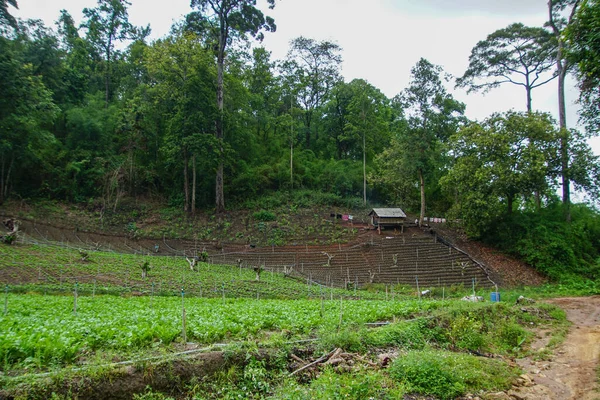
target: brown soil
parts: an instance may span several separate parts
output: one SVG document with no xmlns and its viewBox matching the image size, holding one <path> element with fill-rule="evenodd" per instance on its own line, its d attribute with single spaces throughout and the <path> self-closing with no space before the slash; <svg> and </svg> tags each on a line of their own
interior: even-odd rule
<svg viewBox="0 0 600 400">
<path fill-rule="evenodd" d="M 458 248 L 466 252 L 474 259 L 480 262 L 487 267 L 496 282 L 506 287 L 515 287 L 527 285 L 532 286 L 538 286 L 547 282 L 547 278 L 526 263 L 516 258 L 501 252 L 480 242 L 469 239 L 455 230 L 451 229 L 444 225 L 440 224 L 432 224 L 432 229 L 449 241 Z"/>
<path fill-rule="evenodd" d="M 514 399 L 582 400 L 600 400 L 600 394 L 598 382 L 598 371 L 600 359 L 600 296 L 583 298 L 561 298 L 547 301 L 565 310 L 568 318 L 572 325 L 564 342 L 555 351 L 550 361 L 537 361 L 532 358 L 520 360 L 519 364 L 527 373 L 526 382 L 531 378 L 531 383 L 516 387 L 507 393 Z M 542 351 L 547 338 L 542 337 L 533 348 Z"/>
</svg>

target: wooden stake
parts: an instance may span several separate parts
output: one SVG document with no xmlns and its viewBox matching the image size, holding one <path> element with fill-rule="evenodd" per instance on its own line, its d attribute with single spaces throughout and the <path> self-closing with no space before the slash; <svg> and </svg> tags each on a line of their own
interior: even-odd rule
<svg viewBox="0 0 600 400">
<path fill-rule="evenodd" d="M 5 293 L 4 310 L 4 315 L 6 315 L 8 310 L 8 293 L 9 289 L 8 285 L 5 285 Z"/>
<path fill-rule="evenodd" d="M 187 343 L 186 330 L 186 315 L 184 303 L 184 291 L 183 286 L 181 290 L 182 306 L 182 336 L 184 344 Z"/>
<path fill-rule="evenodd" d="M 343 320 L 343 298 L 344 297 L 340 296 L 340 310 L 339 321 L 338 330 L 341 329 L 342 324 Z"/>
<path fill-rule="evenodd" d="M 77 309 L 78 291 L 78 284 L 76 281 L 75 285 L 74 294 L 74 315 L 77 315 Z"/>
</svg>

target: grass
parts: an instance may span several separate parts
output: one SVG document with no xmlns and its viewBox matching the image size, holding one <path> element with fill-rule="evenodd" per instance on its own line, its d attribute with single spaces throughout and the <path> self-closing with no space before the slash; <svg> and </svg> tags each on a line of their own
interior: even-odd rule
<svg viewBox="0 0 600 400">
<path fill-rule="evenodd" d="M 467 354 L 458 354 L 441 351 L 428 350 L 413 350 L 408 352 L 393 363 L 389 372 L 390 376 L 405 386 L 407 392 L 433 396 L 440 399 L 453 399 L 459 396 L 480 391 L 497 391 L 509 388 L 513 380 L 519 376 L 519 370 L 500 361 L 491 359 L 487 359 Z"/>
</svg>

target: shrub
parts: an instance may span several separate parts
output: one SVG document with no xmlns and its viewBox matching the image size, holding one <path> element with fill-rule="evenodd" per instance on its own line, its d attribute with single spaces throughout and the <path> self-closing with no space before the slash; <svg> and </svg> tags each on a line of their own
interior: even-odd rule
<svg viewBox="0 0 600 400">
<path fill-rule="evenodd" d="M 273 221 L 277 219 L 276 218 L 275 214 L 269 211 L 264 210 L 260 210 L 260 211 L 253 213 L 253 218 L 256 220 L 265 222 L 269 221 Z"/>
<path fill-rule="evenodd" d="M 410 392 L 434 396 L 441 399 L 451 399 L 463 395 L 468 392 L 483 390 L 487 391 L 504 389 L 509 387 L 512 381 L 518 374 L 518 370 L 496 360 L 484 359 L 470 355 L 445 352 L 428 351 L 410 351 L 406 355 L 394 361 L 390 368 L 390 375 L 395 379 L 404 384 Z"/>
</svg>

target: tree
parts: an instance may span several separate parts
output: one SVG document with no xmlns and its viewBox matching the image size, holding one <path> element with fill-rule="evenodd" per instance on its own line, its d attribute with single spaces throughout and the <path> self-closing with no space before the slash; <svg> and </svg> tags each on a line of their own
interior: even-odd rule
<svg viewBox="0 0 600 400">
<path fill-rule="evenodd" d="M 184 32 L 155 42 L 153 46 L 147 49 L 147 64 L 157 98 L 158 110 L 165 121 L 166 138 L 162 148 L 164 153 L 171 162 L 183 168 L 184 211 L 195 213 L 196 204 L 197 157 L 210 166 L 214 158 L 211 149 L 217 145 L 205 133 L 211 131 L 216 112 L 214 104 L 210 99 L 214 77 L 214 70 L 212 66 L 212 56 L 202 48 L 195 34 Z M 189 172 L 190 163 L 192 168 L 191 187 Z"/>
<path fill-rule="evenodd" d="M 426 208 L 426 177 L 435 175 L 436 170 L 442 165 L 443 152 L 441 146 L 458 127 L 461 122 L 465 107 L 462 103 L 455 100 L 445 89 L 443 83 L 443 71 L 441 67 L 432 64 L 425 59 L 421 59 L 411 70 L 411 80 L 408 87 L 395 99 L 404 106 L 408 120 L 406 130 L 397 136 L 401 145 L 396 147 L 402 151 L 398 156 L 404 159 L 401 164 L 410 171 L 412 176 L 417 177 L 417 184 L 420 190 L 420 211 L 419 224 L 423 225 Z"/>
<path fill-rule="evenodd" d="M 29 177 L 30 171 L 37 171 L 36 176 L 40 176 L 44 170 L 43 166 L 46 158 L 46 151 L 56 143 L 56 138 L 48 131 L 59 111 L 53 102 L 51 93 L 43 84 L 41 77 L 34 75 L 32 65 L 24 63 L 13 42 L 0 36 L 0 205 L 9 194 L 12 187 L 19 183 L 23 184 L 27 179 L 31 183 L 33 177 Z"/>
<path fill-rule="evenodd" d="M 596 133 L 600 127 L 600 115 L 598 111 L 600 107 L 600 93 L 598 89 L 600 85 L 600 3 L 596 0 L 588 0 L 583 2 L 576 13 L 572 22 L 565 30 L 565 35 L 567 42 L 567 57 L 570 63 L 576 65 L 580 91 L 580 103 L 582 107 L 580 114 L 582 121 L 585 123 L 588 133 Z"/>
<path fill-rule="evenodd" d="M 218 110 L 220 114 L 217 118 L 215 136 L 220 144 L 220 160 L 216 176 L 216 213 L 219 214 L 225 211 L 224 194 L 224 165 L 223 126 L 224 118 L 223 114 L 224 108 L 224 67 L 227 48 L 236 40 L 246 41 L 249 35 L 260 41 L 264 38 L 263 30 L 273 32 L 277 30 L 274 21 L 271 17 L 265 17 L 262 12 L 256 7 L 256 0 L 191 0 L 191 7 L 199 10 L 201 18 L 212 28 L 213 36 L 216 41 L 217 73 L 216 97 Z M 270 9 L 274 8 L 276 0 L 267 0 Z"/>
<path fill-rule="evenodd" d="M 527 111 L 532 111 L 532 90 L 545 84 L 554 79 L 556 75 L 552 72 L 556 47 L 554 38 L 546 29 L 535 27 L 527 27 L 520 23 L 515 23 L 503 29 L 498 30 L 491 34 L 483 41 L 478 42 L 472 50 L 469 60 L 469 67 L 462 77 L 457 80 L 457 87 L 467 87 L 469 92 L 482 90 L 486 92 L 503 84 L 508 83 L 525 87 Z"/>
<path fill-rule="evenodd" d="M 111 85 L 112 63 L 114 58 L 115 48 L 115 42 L 131 39 L 135 32 L 135 28 L 129 23 L 127 7 L 132 4 L 127 0 L 98 0 L 98 4 L 96 8 L 84 8 L 83 13 L 85 20 L 82 25 L 87 31 L 87 39 L 92 45 L 99 57 L 102 57 L 104 61 L 104 72 L 105 100 L 107 108 L 112 95 L 111 90 Z"/>
<path fill-rule="evenodd" d="M 17 22 L 13 16 L 9 13 L 8 8 L 9 5 L 13 7 L 18 9 L 18 5 L 16 0 L 0 0 L 0 29 L 5 25 L 7 25 L 15 29 L 17 28 Z"/>
<path fill-rule="evenodd" d="M 324 41 L 319 42 L 313 39 L 303 37 L 299 37 L 290 41 L 290 49 L 287 56 L 287 60 L 283 64 L 282 68 L 288 80 L 293 81 L 300 104 L 304 107 L 305 131 L 305 145 L 307 149 L 311 147 L 312 130 L 316 112 L 328 99 L 330 93 L 335 84 L 341 80 L 340 69 L 342 61 L 340 46 L 332 42 Z M 315 129 L 315 141 L 318 140 L 318 129 Z"/>
<path fill-rule="evenodd" d="M 360 79 L 355 79 L 347 84 L 350 95 L 347 107 L 347 114 L 344 119 L 345 123 L 340 140 L 355 143 L 352 153 L 359 149 L 359 154 L 362 153 L 363 171 L 363 204 L 367 204 L 367 158 L 372 158 L 373 154 L 382 150 L 389 141 L 389 124 L 391 117 L 391 112 L 388 99 L 382 92 L 364 80 Z"/>
<path fill-rule="evenodd" d="M 554 162 L 558 147 L 557 141 L 558 135 L 549 116 L 545 114 L 533 113 L 519 113 L 511 111 L 505 114 L 494 114 L 482 123 L 474 123 L 462 129 L 450 138 L 449 145 L 450 151 L 455 161 L 448 173 L 442 180 L 442 184 L 448 192 L 456 197 L 453 213 L 455 217 L 463 220 L 468 231 L 476 236 L 481 233 L 487 223 L 501 214 L 501 204 L 504 204 L 505 214 L 513 214 L 515 201 L 519 197 L 526 199 L 533 193 L 548 193 L 552 185 Z"/>
<path fill-rule="evenodd" d="M 558 77 L 558 98 L 559 126 L 561 134 L 561 154 L 562 198 L 566 220 L 570 221 L 571 217 L 570 212 L 570 187 L 569 164 L 569 132 L 567 128 L 566 115 L 565 86 L 565 79 L 572 65 L 567 58 L 566 47 L 563 31 L 572 23 L 577 10 L 581 2 L 580 0 L 548 0 L 548 11 L 549 19 L 547 23 L 557 42 L 557 49 L 555 56 L 556 73 Z M 567 11 L 567 17 L 562 16 Z"/>
</svg>

